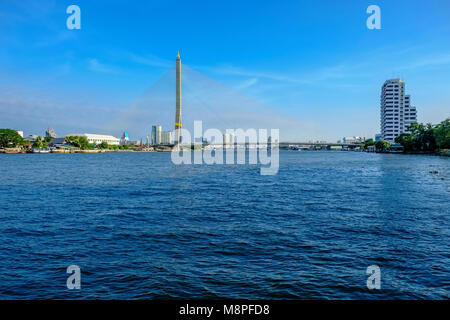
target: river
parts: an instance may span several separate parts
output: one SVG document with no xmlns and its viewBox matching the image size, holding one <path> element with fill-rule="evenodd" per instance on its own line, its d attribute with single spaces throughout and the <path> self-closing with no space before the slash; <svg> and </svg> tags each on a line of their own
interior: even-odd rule
<svg viewBox="0 0 450 320">
<path fill-rule="evenodd" d="M 0 299 L 155 299 L 186 298 L 311 299 L 450 299 L 450 158 L 431 156 L 322 151 L 299 152 L 281 151 L 279 173 L 272 176 L 260 176 L 259 165 L 174 165 L 170 160 L 170 153 L 38 154 L 0 155 Z M 66 267 L 77 264 L 81 270 L 81 290 L 66 289 Z M 366 268 L 376 264 L 381 270 L 381 289 L 368 290 Z"/>
</svg>

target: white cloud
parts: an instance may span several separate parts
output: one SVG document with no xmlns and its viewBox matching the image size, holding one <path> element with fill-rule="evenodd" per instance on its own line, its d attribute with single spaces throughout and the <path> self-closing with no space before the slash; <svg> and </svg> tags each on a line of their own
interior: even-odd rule
<svg viewBox="0 0 450 320">
<path fill-rule="evenodd" d="M 132 53 L 128 53 L 128 55 L 131 60 L 132 61 L 136 63 L 145 65 L 149 66 L 158 67 L 169 68 L 173 66 L 173 61 L 169 61 L 165 59 L 163 59 L 153 55 L 144 55 L 146 56 L 139 55 Z"/>
<path fill-rule="evenodd" d="M 53 127 L 60 136 L 74 131 L 99 132 L 104 132 L 103 126 L 118 112 L 113 108 L 100 104 L 94 102 L 89 99 L 71 97 L 61 98 L 42 92 L 9 87 L 0 89 L 0 127 L 24 130 L 26 134 L 42 134 L 45 129 L 49 126 Z"/>
<path fill-rule="evenodd" d="M 240 83 L 236 86 L 234 87 L 238 90 L 242 90 L 250 87 L 258 83 L 259 79 L 254 77 L 246 80 Z"/>
<path fill-rule="evenodd" d="M 118 71 L 115 67 L 109 66 L 105 64 L 99 62 L 97 59 L 93 58 L 88 60 L 89 69 L 92 71 L 96 72 L 113 74 L 114 73 L 118 73 Z"/>
</svg>

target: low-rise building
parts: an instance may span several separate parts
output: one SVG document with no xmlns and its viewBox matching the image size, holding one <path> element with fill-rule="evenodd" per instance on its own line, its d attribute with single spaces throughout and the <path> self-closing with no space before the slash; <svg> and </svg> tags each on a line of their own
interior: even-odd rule
<svg viewBox="0 0 450 320">
<path fill-rule="evenodd" d="M 58 148 L 64 146 L 67 142 L 65 137 L 61 137 L 59 138 L 54 138 L 48 143 L 49 147 L 56 148 Z"/>
<path fill-rule="evenodd" d="M 31 142 L 34 142 L 38 137 L 38 135 L 32 134 L 28 136 L 24 139 L 29 141 Z"/>
<path fill-rule="evenodd" d="M 85 137 L 88 141 L 89 143 L 94 144 L 102 144 L 100 143 L 105 142 L 111 145 L 119 145 L 121 140 L 113 136 L 109 135 L 95 134 L 83 133 L 81 134 L 70 134 L 66 136 L 76 136 Z"/>
<path fill-rule="evenodd" d="M 353 136 L 355 137 L 344 137 L 343 139 L 343 143 L 348 144 L 356 144 L 361 143 L 365 141 L 365 138 L 363 137 Z"/>
</svg>

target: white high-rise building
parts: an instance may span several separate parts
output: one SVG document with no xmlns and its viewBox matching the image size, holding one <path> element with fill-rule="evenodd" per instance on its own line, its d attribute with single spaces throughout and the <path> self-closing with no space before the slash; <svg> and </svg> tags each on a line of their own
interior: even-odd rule
<svg viewBox="0 0 450 320">
<path fill-rule="evenodd" d="M 160 144 L 167 145 L 173 144 L 172 143 L 172 131 L 162 131 L 161 134 L 161 140 Z"/>
<path fill-rule="evenodd" d="M 55 129 L 50 128 L 49 127 L 45 133 L 45 137 L 49 137 L 56 138 L 57 136 L 54 130 Z"/>
<path fill-rule="evenodd" d="M 382 139 L 390 142 L 394 142 L 395 138 L 404 133 L 408 133 L 408 128 L 410 124 L 417 121 L 417 113 L 416 108 L 410 105 L 410 96 L 405 94 L 405 82 L 401 79 L 386 80 L 382 87 L 381 98 L 380 123 L 381 123 L 381 135 Z"/>
<path fill-rule="evenodd" d="M 151 143 L 152 145 L 156 145 L 161 144 L 161 135 L 162 129 L 161 125 L 154 125 L 153 127 L 152 125 L 152 130 Z"/>
</svg>

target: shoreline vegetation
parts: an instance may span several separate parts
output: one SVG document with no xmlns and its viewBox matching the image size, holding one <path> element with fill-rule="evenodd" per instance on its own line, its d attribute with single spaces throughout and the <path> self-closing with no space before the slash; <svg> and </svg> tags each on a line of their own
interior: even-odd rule
<svg viewBox="0 0 450 320">
<path fill-rule="evenodd" d="M 157 149 L 152 149 L 148 148 L 136 149 L 121 150 L 115 149 L 89 149 L 83 150 L 75 148 L 59 149 L 48 150 L 43 148 L 41 149 L 25 150 L 21 148 L 3 148 L 5 149 L 0 149 L 0 153 L 11 154 L 21 154 L 34 153 L 38 154 L 43 153 L 71 154 L 78 153 L 91 153 L 89 154 L 98 153 L 119 153 L 142 152 L 168 152 L 171 150 Z"/>
<path fill-rule="evenodd" d="M 394 145 L 388 142 L 389 141 L 381 140 L 374 142 L 372 138 L 367 140 L 361 144 L 361 149 L 369 151 L 393 153 L 418 154 L 436 155 L 445 156 L 450 156 L 450 118 L 447 119 L 438 124 L 434 125 L 430 123 L 426 124 L 418 123 L 412 123 L 409 127 L 409 133 L 403 133 L 396 137 Z"/>
<path fill-rule="evenodd" d="M 109 145 L 105 142 L 97 144 L 91 144 L 85 137 L 75 136 L 66 136 L 63 144 L 57 145 L 52 143 L 53 138 L 47 136 L 43 139 L 39 136 L 32 142 L 21 137 L 16 130 L 9 129 L 0 129 L 0 153 L 5 153 L 9 154 L 18 153 L 95 153 L 118 152 L 168 152 L 172 150 L 170 146 L 114 145 Z M 434 125 L 429 123 L 425 125 L 421 123 L 413 123 L 409 128 L 410 133 L 403 133 L 395 139 L 395 144 L 384 140 L 375 141 L 372 139 L 368 139 L 346 151 L 359 151 L 383 153 L 423 154 L 428 155 L 450 156 L 450 117 L 438 124 Z"/>
<path fill-rule="evenodd" d="M 21 137 L 15 130 L 9 129 L 0 129 L 0 153 L 12 154 L 37 153 L 96 153 L 119 152 L 164 152 L 171 151 L 171 148 L 166 146 L 146 146 L 124 145 L 109 145 L 108 143 L 104 142 L 97 144 L 91 144 L 85 137 L 77 136 L 67 136 L 63 139 L 64 143 L 57 145 L 51 141 L 55 138 L 49 137 L 43 138 L 39 136 L 33 141 L 30 141 Z"/>
</svg>

